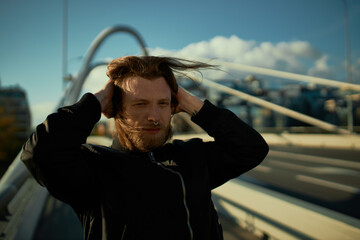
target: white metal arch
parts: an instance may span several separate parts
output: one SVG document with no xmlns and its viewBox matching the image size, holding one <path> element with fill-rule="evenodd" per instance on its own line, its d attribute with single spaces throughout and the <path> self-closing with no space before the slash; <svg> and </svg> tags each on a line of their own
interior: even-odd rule
<svg viewBox="0 0 360 240">
<path fill-rule="evenodd" d="M 107 37 L 114 33 L 119 32 L 124 32 L 128 33 L 134 37 L 140 45 L 143 55 L 147 56 L 148 54 L 145 43 L 141 37 L 139 33 L 138 33 L 133 29 L 127 26 L 114 26 L 105 29 L 101 32 L 97 36 L 90 45 L 85 55 L 83 64 L 80 70 L 79 74 L 76 79 L 74 79 L 70 89 L 67 90 L 63 99 L 61 102 L 62 105 L 67 105 L 74 104 L 78 99 L 83 85 L 87 76 L 94 66 L 91 66 L 91 62 L 96 52 L 99 47 Z"/>
</svg>

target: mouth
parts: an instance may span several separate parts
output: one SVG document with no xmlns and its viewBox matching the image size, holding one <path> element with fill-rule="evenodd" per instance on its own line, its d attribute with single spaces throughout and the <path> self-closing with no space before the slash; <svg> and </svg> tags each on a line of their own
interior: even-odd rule
<svg viewBox="0 0 360 240">
<path fill-rule="evenodd" d="M 145 133 L 152 134 L 158 134 L 156 133 L 160 132 L 161 129 L 159 128 L 143 128 L 143 130 Z"/>
</svg>

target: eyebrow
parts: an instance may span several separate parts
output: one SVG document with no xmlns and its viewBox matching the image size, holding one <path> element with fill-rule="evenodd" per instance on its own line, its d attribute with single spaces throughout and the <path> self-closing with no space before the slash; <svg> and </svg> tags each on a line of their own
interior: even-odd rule
<svg viewBox="0 0 360 240">
<path fill-rule="evenodd" d="M 151 100 L 141 98 L 137 98 L 132 100 L 130 101 L 132 102 L 138 102 L 142 101 L 147 102 Z M 162 98 L 157 101 L 171 101 L 171 98 L 167 97 L 166 98 Z"/>
<path fill-rule="evenodd" d="M 171 98 L 165 97 L 167 98 L 163 98 L 159 100 L 161 101 L 165 101 L 163 100 L 167 101 L 171 101 Z"/>
</svg>

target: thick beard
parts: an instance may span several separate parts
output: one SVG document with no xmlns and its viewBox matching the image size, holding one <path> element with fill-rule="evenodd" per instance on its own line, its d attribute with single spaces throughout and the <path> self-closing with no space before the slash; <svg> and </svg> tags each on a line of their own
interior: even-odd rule
<svg viewBox="0 0 360 240">
<path fill-rule="evenodd" d="M 122 146 L 127 149 L 131 151 L 138 150 L 136 151 L 148 152 L 153 150 L 163 145 L 169 140 L 170 140 L 173 134 L 172 124 L 170 122 L 165 129 L 161 129 L 161 134 L 157 135 L 151 135 L 142 133 L 141 130 L 134 128 L 130 126 L 120 119 L 115 120 L 115 124 L 119 141 Z"/>
<path fill-rule="evenodd" d="M 157 135 L 144 134 L 141 132 L 132 132 L 128 134 L 128 138 L 134 147 L 136 149 L 143 152 L 148 152 L 153 150 L 164 145 L 169 139 L 171 139 L 173 131 L 172 130 L 171 124 L 169 124 L 169 125 L 166 129 L 162 129 L 161 131 L 161 135 L 155 136 Z"/>
</svg>

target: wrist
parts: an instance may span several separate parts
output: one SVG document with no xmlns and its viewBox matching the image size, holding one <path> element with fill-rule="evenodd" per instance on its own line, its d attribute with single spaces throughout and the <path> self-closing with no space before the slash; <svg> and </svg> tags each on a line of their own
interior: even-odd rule
<svg viewBox="0 0 360 240">
<path fill-rule="evenodd" d="M 101 108 L 102 111 L 105 107 L 105 101 L 104 99 L 105 97 L 102 91 L 98 91 L 100 92 L 94 93 L 95 98 L 96 97 L 100 104 Z"/>
</svg>

